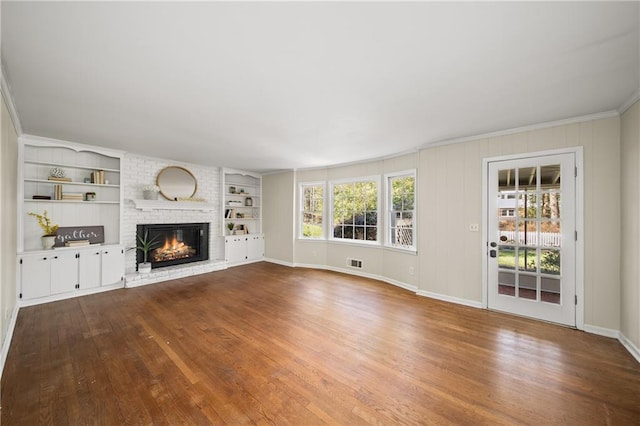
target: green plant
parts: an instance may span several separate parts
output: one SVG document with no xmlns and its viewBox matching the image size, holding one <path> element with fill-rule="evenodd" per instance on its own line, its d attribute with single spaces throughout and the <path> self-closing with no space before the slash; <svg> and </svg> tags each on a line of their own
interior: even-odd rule
<svg viewBox="0 0 640 426">
<path fill-rule="evenodd" d="M 147 263 L 148 252 L 155 248 L 157 242 L 158 234 L 149 240 L 148 231 L 146 231 L 143 237 L 137 235 L 138 244 L 135 248 L 143 252 L 143 263 Z"/>
<path fill-rule="evenodd" d="M 35 217 L 39 225 L 44 231 L 44 236 L 55 236 L 56 232 L 59 227 L 58 225 L 53 225 L 50 219 L 46 210 L 45 210 L 43 214 L 41 215 L 37 213 L 31 212 L 27 213 L 31 216 Z"/>
<path fill-rule="evenodd" d="M 230 222 L 227 224 L 227 228 L 230 230 L 228 231 L 232 231 L 234 228 L 235 224 L 231 222 Z"/>
</svg>

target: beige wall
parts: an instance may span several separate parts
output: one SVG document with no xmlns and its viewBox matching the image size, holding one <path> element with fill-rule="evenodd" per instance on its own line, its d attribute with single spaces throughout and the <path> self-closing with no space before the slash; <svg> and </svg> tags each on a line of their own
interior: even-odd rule
<svg viewBox="0 0 640 426">
<path fill-rule="evenodd" d="M 280 205 L 265 211 L 265 231 L 280 239 L 276 243 L 268 241 L 267 257 L 289 261 L 292 255 L 295 264 L 312 265 L 346 270 L 346 257 L 363 259 L 363 273 L 404 284 L 424 294 L 433 294 L 478 305 L 482 302 L 482 232 L 471 232 L 468 225 L 482 222 L 482 162 L 484 158 L 581 146 L 584 154 L 584 290 L 584 324 L 612 330 L 620 329 L 620 155 L 620 120 L 617 116 L 600 119 L 425 149 L 418 153 L 385 160 L 340 167 L 284 173 L 265 178 L 269 193 L 275 193 Z M 365 247 L 341 243 L 300 241 L 283 216 L 297 218 L 297 182 L 319 181 L 381 174 L 413 168 L 418 168 L 418 256 L 378 247 Z M 290 204 L 294 197 L 293 215 L 278 207 Z M 291 253 L 284 243 L 294 236 L 294 247 Z M 265 193 L 265 205 L 270 196 Z M 268 218 L 275 213 L 278 218 Z M 279 191 L 290 192 L 286 196 Z"/>
<path fill-rule="evenodd" d="M 16 306 L 16 281 L 17 203 L 17 155 L 18 148 L 17 135 L 3 97 L 1 116 L 0 157 L 0 206 L 0 331 L 2 345 L 4 344 L 10 322 L 10 317 Z"/>
<path fill-rule="evenodd" d="M 347 270 L 381 278 L 412 288 L 417 288 L 418 270 L 417 256 L 414 254 L 376 246 L 366 246 L 326 241 L 297 240 L 297 228 L 296 226 L 295 255 L 295 263 L 299 265 L 326 267 L 337 270 Z M 385 173 L 398 172 L 417 168 L 418 153 L 413 153 L 382 160 L 344 166 L 300 171 L 296 172 L 296 183 L 337 180 L 369 176 L 378 176 L 382 178 Z M 355 271 L 347 267 L 346 262 L 347 258 L 355 258 L 363 261 L 363 268 Z M 296 187 L 295 200 L 296 224 L 298 220 L 297 214 L 299 203 L 299 192 Z"/>
<path fill-rule="evenodd" d="M 621 209 L 622 213 L 621 264 L 621 332 L 633 343 L 636 348 L 640 348 L 640 215 L 639 211 L 640 187 L 640 102 L 636 102 L 633 106 L 624 113 L 621 118 L 621 142 L 622 146 L 621 169 Z"/>
<path fill-rule="evenodd" d="M 421 269 L 419 286 L 421 290 L 466 300 L 480 302 L 482 298 L 481 248 L 482 232 L 469 232 L 469 224 L 482 222 L 482 158 L 582 146 L 584 154 L 585 288 L 585 324 L 616 330 L 620 327 L 619 315 L 620 279 L 619 267 L 620 215 L 619 177 L 620 157 L 619 117 L 598 120 L 506 135 L 463 143 L 425 149 L 420 152 L 420 219 L 419 248 Z"/>
<path fill-rule="evenodd" d="M 262 191 L 263 231 L 265 235 L 265 257 L 278 261 L 290 264 L 294 262 L 294 210 L 293 205 L 295 182 L 294 172 L 290 171 L 276 174 L 264 175 L 262 183 Z"/>
</svg>

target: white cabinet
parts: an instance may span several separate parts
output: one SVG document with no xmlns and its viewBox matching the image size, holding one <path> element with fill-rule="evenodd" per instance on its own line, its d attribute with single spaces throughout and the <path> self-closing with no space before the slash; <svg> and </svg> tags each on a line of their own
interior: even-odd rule
<svg viewBox="0 0 640 426">
<path fill-rule="evenodd" d="M 27 256 L 23 256 L 20 260 L 21 284 L 20 297 L 24 299 L 30 299 L 48 296 L 51 294 L 50 281 L 51 278 L 50 259 L 51 254 L 40 254 Z"/>
<path fill-rule="evenodd" d="M 124 249 L 120 246 L 102 246 L 80 249 L 61 249 L 24 253 L 19 256 L 20 270 L 19 282 L 20 288 L 20 298 L 24 300 L 48 298 L 42 301 L 56 300 L 56 295 L 61 295 L 80 290 L 86 290 L 85 294 L 102 286 L 110 286 L 124 283 Z"/>
<path fill-rule="evenodd" d="M 120 247 L 115 249 L 104 249 L 101 254 L 101 260 L 102 264 L 101 271 L 101 285 L 108 285 L 123 281 L 124 277 L 124 250 Z"/>
<path fill-rule="evenodd" d="M 247 261 L 253 261 L 264 258 L 264 237 L 263 233 L 258 235 L 249 235 L 247 243 Z"/>
<path fill-rule="evenodd" d="M 229 265 L 246 263 L 262 259 L 264 255 L 264 236 L 261 234 L 253 235 L 237 235 L 225 237 L 225 260 Z"/>
<path fill-rule="evenodd" d="M 100 287 L 101 283 L 101 259 L 102 251 L 98 249 L 93 250 L 84 250 L 79 253 L 79 283 L 82 283 L 82 287 L 83 289 Z"/>
<path fill-rule="evenodd" d="M 58 294 L 73 291 L 78 288 L 78 251 L 66 251 L 64 252 L 55 252 L 50 256 L 51 262 L 51 279 L 50 277 L 51 294 Z"/>
</svg>

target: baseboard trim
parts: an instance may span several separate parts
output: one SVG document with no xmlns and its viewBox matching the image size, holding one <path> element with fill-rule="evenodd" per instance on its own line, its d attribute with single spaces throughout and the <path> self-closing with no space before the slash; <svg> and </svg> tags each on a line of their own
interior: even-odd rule
<svg viewBox="0 0 640 426">
<path fill-rule="evenodd" d="M 418 295 L 442 301 L 480 309 L 484 308 L 481 302 L 449 296 L 422 290 L 417 291 Z"/>
<path fill-rule="evenodd" d="M 302 268 L 324 270 L 367 278 L 374 279 L 380 281 L 411 291 L 415 293 L 417 291 L 417 287 L 409 284 L 386 277 L 355 270 L 341 268 L 324 265 L 309 264 L 284 262 L 276 259 L 268 258 L 263 259 L 268 262 L 278 264 L 284 266 L 296 268 Z"/>
<path fill-rule="evenodd" d="M 11 317 L 5 338 L 2 345 L 2 350 L 0 354 L 0 377 L 2 377 L 3 371 L 10 347 L 17 319 L 18 314 L 20 307 L 16 304 L 13 309 Z"/>
<path fill-rule="evenodd" d="M 583 331 L 593 334 L 616 339 L 619 339 L 620 333 L 618 330 L 610 329 L 596 326 L 587 324 L 584 324 Z"/>
<path fill-rule="evenodd" d="M 284 261 L 272 258 L 264 258 L 263 260 L 267 262 L 276 264 L 289 267 L 295 267 L 294 263 Z"/>
<path fill-rule="evenodd" d="M 621 331 L 619 335 L 618 339 L 620 342 L 627 350 L 636 360 L 639 364 L 640 362 L 640 349 L 633 344 Z"/>
</svg>

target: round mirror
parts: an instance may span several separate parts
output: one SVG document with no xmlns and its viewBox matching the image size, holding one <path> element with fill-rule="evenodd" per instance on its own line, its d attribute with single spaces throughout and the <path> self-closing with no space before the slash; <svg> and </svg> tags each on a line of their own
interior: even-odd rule
<svg viewBox="0 0 640 426">
<path fill-rule="evenodd" d="M 162 195 L 167 199 L 172 201 L 176 201 L 182 198 L 190 198 L 195 195 L 197 188 L 197 181 L 195 177 L 190 171 L 183 167 L 177 166 L 168 166 L 161 170 L 158 175 L 156 181 Z"/>
</svg>

